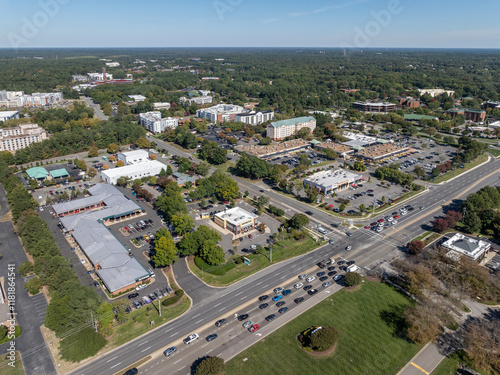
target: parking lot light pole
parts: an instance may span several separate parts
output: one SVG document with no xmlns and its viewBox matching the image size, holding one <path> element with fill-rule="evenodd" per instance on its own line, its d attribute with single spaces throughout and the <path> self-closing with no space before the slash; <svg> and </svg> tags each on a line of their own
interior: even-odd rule
<svg viewBox="0 0 500 375">
<path fill-rule="evenodd" d="M 156 290 L 158 290 L 159 300 L 158 298 L 159 302 L 159 315 L 161 318 L 161 294 L 159 288 Z"/>
</svg>

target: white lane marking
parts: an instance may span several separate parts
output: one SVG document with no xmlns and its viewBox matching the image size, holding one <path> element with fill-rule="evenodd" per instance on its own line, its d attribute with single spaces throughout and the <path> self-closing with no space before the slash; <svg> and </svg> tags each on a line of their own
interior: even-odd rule
<svg viewBox="0 0 500 375">
<path fill-rule="evenodd" d="M 284 275 L 279 279 L 281 280 L 287 277 L 288 276 Z"/>
<path fill-rule="evenodd" d="M 226 308 L 222 308 L 218 310 L 220 312 L 224 310 Z"/>
<path fill-rule="evenodd" d="M 165 333 L 170 331 L 174 328 L 172 327 L 164 331 Z"/>
<path fill-rule="evenodd" d="M 152 348 L 150 347 L 144 349 L 140 352 L 144 352 Z"/>
<path fill-rule="evenodd" d="M 107 363 L 117 358 L 117 356 L 114 357 L 106 361 L 106 363 Z"/>
<path fill-rule="evenodd" d="M 212 350 L 207 351 L 207 355 L 208 354 L 214 350 L 215 349 L 210 349 Z"/>
<path fill-rule="evenodd" d="M 169 336 L 172 337 L 178 334 L 180 332 L 177 332 L 175 333 Z"/>
<path fill-rule="evenodd" d="M 121 364 L 121 362 L 118 363 L 110 367 L 110 369 L 111 369 Z"/>
<path fill-rule="evenodd" d="M 194 319 L 200 316 L 202 314 L 198 314 L 196 315 L 191 319 Z"/>
<path fill-rule="evenodd" d="M 245 296 L 240 299 L 241 300 L 243 300 L 247 298 L 247 296 Z"/>
<path fill-rule="evenodd" d="M 175 364 L 179 363 L 182 359 L 180 359 L 175 362 L 173 363 Z"/>
<path fill-rule="evenodd" d="M 203 321 L 203 319 L 201 319 L 196 322 L 194 323 L 197 324 Z"/>
<path fill-rule="evenodd" d="M 262 281 L 260 281 L 260 282 L 255 285 L 257 286 L 262 284 Z"/>
<path fill-rule="evenodd" d="M 147 340 L 143 342 L 138 345 L 139 346 L 140 346 L 148 342 L 148 340 Z"/>
<path fill-rule="evenodd" d="M 217 303 L 219 304 L 214 305 L 214 307 L 217 307 L 221 305 L 221 303 Z"/>
<path fill-rule="evenodd" d="M 240 292 L 234 295 L 234 297 L 241 295 L 243 292 L 243 291 Z"/>
</svg>

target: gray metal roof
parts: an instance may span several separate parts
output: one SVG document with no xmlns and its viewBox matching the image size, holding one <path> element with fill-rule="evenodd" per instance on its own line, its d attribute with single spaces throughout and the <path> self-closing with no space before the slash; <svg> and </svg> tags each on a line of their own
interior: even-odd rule
<svg viewBox="0 0 500 375">
<path fill-rule="evenodd" d="M 97 199 L 101 199 L 106 204 L 106 208 L 94 211 L 85 212 L 60 218 L 61 222 L 67 230 L 72 231 L 72 235 L 93 265 L 101 266 L 96 272 L 110 292 L 115 291 L 130 285 L 143 278 L 149 276 L 149 273 L 136 258 L 130 256 L 128 251 L 124 246 L 100 220 L 112 217 L 118 217 L 141 209 L 138 205 L 127 198 L 117 189 L 113 186 L 105 184 L 98 184 L 88 190 Z M 68 203 L 75 203 L 80 200 L 76 200 Z"/>
</svg>

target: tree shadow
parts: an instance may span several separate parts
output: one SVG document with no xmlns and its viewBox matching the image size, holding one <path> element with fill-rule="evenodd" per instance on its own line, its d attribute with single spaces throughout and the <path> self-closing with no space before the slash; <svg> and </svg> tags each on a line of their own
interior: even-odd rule
<svg viewBox="0 0 500 375">
<path fill-rule="evenodd" d="M 406 306 L 400 305 L 391 305 L 388 309 L 380 312 L 380 318 L 391 328 L 393 332 L 393 336 L 407 341 L 411 342 L 407 334 L 407 325 L 403 315 Z"/>
<path fill-rule="evenodd" d="M 207 358 L 209 358 L 209 356 L 203 356 L 205 357 L 200 357 L 193 362 L 190 369 L 190 373 L 193 375 L 195 374 L 197 368 L 201 362 Z"/>
</svg>

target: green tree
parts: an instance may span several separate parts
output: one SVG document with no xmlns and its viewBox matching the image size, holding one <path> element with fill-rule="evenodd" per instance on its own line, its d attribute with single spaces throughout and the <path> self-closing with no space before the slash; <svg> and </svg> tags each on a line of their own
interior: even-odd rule
<svg viewBox="0 0 500 375">
<path fill-rule="evenodd" d="M 208 175 L 210 167 L 207 163 L 201 163 L 196 166 L 195 171 L 198 175 L 204 176 Z"/>
<path fill-rule="evenodd" d="M 479 216 L 476 212 L 472 211 L 473 212 L 466 212 L 463 219 L 464 228 L 467 233 L 471 234 L 476 233 L 480 233 L 482 226 L 482 222 Z"/>
<path fill-rule="evenodd" d="M 93 356 L 99 352 L 106 344 L 106 339 L 100 334 L 95 332 L 92 327 L 87 327 L 67 336 L 60 342 L 61 357 L 65 360 L 76 363 Z"/>
<path fill-rule="evenodd" d="M 258 205 L 263 207 L 268 205 L 270 200 L 268 196 L 263 195 L 258 197 L 257 202 Z"/>
<path fill-rule="evenodd" d="M 38 294 L 42 286 L 42 281 L 41 279 L 37 277 L 34 277 L 30 279 L 24 284 L 25 289 L 32 295 Z"/>
<path fill-rule="evenodd" d="M 142 149 L 147 149 L 151 148 L 151 142 L 145 138 L 144 137 L 140 137 L 135 141 L 136 146 Z"/>
<path fill-rule="evenodd" d="M 97 318 L 99 322 L 100 326 L 100 330 L 101 332 L 105 332 L 111 325 L 114 319 L 114 315 L 113 308 L 112 304 L 111 304 L 107 302 L 102 302 L 96 312 L 97 314 Z"/>
<path fill-rule="evenodd" d="M 173 215 L 171 219 L 171 223 L 174 227 L 175 229 L 174 230 L 176 234 L 181 236 L 190 231 L 194 226 L 194 221 L 189 214 L 180 214 L 178 215 Z"/>
<path fill-rule="evenodd" d="M 155 246 L 155 255 L 151 256 L 151 259 L 155 266 L 159 268 L 167 266 L 173 264 L 177 259 L 176 251 L 173 240 L 171 236 L 167 237 L 160 237 Z"/>
<path fill-rule="evenodd" d="M 216 242 L 212 240 L 206 240 L 201 246 L 199 250 L 199 255 L 204 261 L 210 265 L 215 266 L 224 263 L 225 259 L 224 252 L 222 248 L 218 246 Z"/>
<path fill-rule="evenodd" d="M 355 272 L 348 272 L 345 276 L 344 281 L 347 286 L 352 286 L 360 284 L 362 280 L 362 278 L 360 274 Z"/>
<path fill-rule="evenodd" d="M 110 143 L 107 148 L 107 152 L 111 154 L 115 154 L 118 153 L 119 149 L 117 145 L 114 143 Z"/>
<path fill-rule="evenodd" d="M 300 229 L 308 225 L 310 221 L 308 217 L 306 215 L 302 214 L 296 214 L 289 220 L 289 224 L 292 228 L 299 229 Z"/>
<path fill-rule="evenodd" d="M 321 151 L 329 160 L 334 160 L 338 158 L 338 154 L 332 149 L 328 148 L 326 148 Z"/>
<path fill-rule="evenodd" d="M 362 203 L 359 207 L 360 212 L 362 213 L 366 211 L 366 206 L 363 204 Z"/>
<path fill-rule="evenodd" d="M 346 206 L 344 203 L 341 203 L 339 206 L 339 212 L 343 212 L 345 210 Z"/>
<path fill-rule="evenodd" d="M 172 168 L 170 164 L 168 164 L 167 167 L 166 172 L 166 176 L 170 176 L 174 173 L 173 172 Z"/>
<path fill-rule="evenodd" d="M 196 368 L 195 375 L 220 375 L 224 373 L 225 369 L 224 359 L 217 357 L 205 357 L 198 365 Z"/>
<path fill-rule="evenodd" d="M 359 161 L 356 161 L 353 165 L 353 170 L 360 171 L 366 171 L 366 165 Z"/>
<path fill-rule="evenodd" d="M 96 146 L 92 146 L 92 148 L 91 146 L 88 153 L 88 157 L 94 157 L 98 156 L 99 152 L 99 150 Z"/>
</svg>

